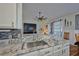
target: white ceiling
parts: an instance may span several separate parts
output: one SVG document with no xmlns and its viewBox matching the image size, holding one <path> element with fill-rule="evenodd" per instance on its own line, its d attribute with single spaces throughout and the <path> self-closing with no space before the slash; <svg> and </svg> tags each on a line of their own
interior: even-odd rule
<svg viewBox="0 0 79 59">
<path fill-rule="evenodd" d="M 29 19 L 31 19 L 38 15 L 39 10 L 40 11 L 44 14 L 43 15 L 52 19 L 58 17 L 71 13 L 79 11 L 79 3 L 35 3 L 37 4 L 33 3 L 24 3 L 23 6 L 23 18 L 24 20 Z"/>
</svg>

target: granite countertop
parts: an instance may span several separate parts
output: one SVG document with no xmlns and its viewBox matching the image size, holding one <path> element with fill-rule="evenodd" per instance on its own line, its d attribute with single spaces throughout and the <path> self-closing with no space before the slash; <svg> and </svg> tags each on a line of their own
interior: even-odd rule
<svg viewBox="0 0 79 59">
<path fill-rule="evenodd" d="M 53 45 L 49 44 L 50 42 L 48 43 L 49 45 L 42 45 L 42 46 L 32 47 L 32 48 L 27 48 L 25 50 L 20 50 L 20 51 L 18 51 L 19 53 L 17 53 L 16 55 L 20 56 L 19 55 L 26 54 L 34 51 L 37 51 L 42 49 L 45 49 L 50 47 L 53 47 L 58 45 L 60 45 L 58 44 L 56 45 L 56 44 L 53 44 Z M 62 44 L 62 43 L 59 43 Z M 52 42 L 51 42 L 52 43 Z"/>
<path fill-rule="evenodd" d="M 36 51 L 50 47 L 56 46 L 60 44 L 62 44 L 62 41 L 59 41 L 59 43 L 58 43 L 58 41 L 56 42 L 52 40 L 52 41 L 50 40 L 47 43 L 43 44 L 44 42 L 42 43 L 42 45 L 38 41 L 37 43 L 35 42 L 35 44 L 33 43 L 35 46 L 29 46 L 27 42 L 24 41 L 23 42 L 20 42 L 15 44 L 13 43 L 8 45 L 9 45 L 3 48 L 0 48 L 0 55 L 5 55 L 5 56 L 8 55 L 8 56 L 11 56 L 12 55 L 13 56 L 13 55 L 16 56 L 16 55 L 20 55 L 25 53 L 26 54 L 26 53 L 29 53 L 34 51 Z M 64 40 L 64 42 L 67 42 Z M 39 44 L 37 44 L 38 42 Z M 17 41 L 17 40 L 16 40 Z M 45 40 L 44 41 L 45 41 Z M 41 41 L 40 42 L 41 42 Z M 31 44 L 32 45 L 32 44 Z M 40 45 L 39 44 L 40 44 Z"/>
<path fill-rule="evenodd" d="M 29 47 L 31 46 L 27 47 L 27 42 L 26 42 L 22 50 L 22 47 L 23 43 L 14 44 L 10 44 L 7 46 L 2 48 L 2 46 L 0 50 L 0 55 L 6 55 L 4 56 L 9 55 L 15 55 L 13 56 L 25 53 L 27 53 L 40 50 L 43 49 L 50 47 L 48 44 L 43 45 L 45 44 L 41 45 L 41 44 L 37 46 L 33 47 Z M 37 43 L 38 43 L 38 42 L 37 41 Z"/>
</svg>

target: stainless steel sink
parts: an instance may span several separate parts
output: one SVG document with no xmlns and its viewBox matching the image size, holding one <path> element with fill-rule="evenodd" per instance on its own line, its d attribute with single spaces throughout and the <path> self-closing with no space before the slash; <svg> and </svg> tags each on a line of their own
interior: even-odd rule
<svg viewBox="0 0 79 59">
<path fill-rule="evenodd" d="M 48 45 L 45 41 L 41 40 L 41 41 L 29 42 L 27 43 L 27 47 L 30 48 L 40 46 Z"/>
</svg>

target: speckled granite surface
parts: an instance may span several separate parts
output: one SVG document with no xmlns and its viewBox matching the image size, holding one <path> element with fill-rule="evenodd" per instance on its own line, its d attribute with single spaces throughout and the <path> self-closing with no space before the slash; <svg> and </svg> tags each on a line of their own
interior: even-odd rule
<svg viewBox="0 0 79 59">
<path fill-rule="evenodd" d="M 48 40 L 46 41 L 46 37 L 45 40 L 43 40 L 47 42 L 47 44 L 43 45 L 34 44 L 35 46 L 32 47 L 29 45 L 29 47 L 27 47 L 27 40 L 24 40 L 24 39 L 8 39 L 8 40 L 4 40 L 3 42 L 5 42 L 3 43 L 4 45 L 0 46 L 0 55 L 2 55 L 2 56 L 16 56 L 16 55 L 26 54 L 26 53 L 33 52 L 33 51 L 37 51 L 38 50 L 44 49 L 49 47 L 51 47 L 61 44 L 64 42 L 65 43 L 66 41 L 64 41 L 63 42 L 60 40 L 60 41 L 57 41 L 56 42 L 52 40 Z M 1 41 L 0 41 L 1 42 Z M 38 41 L 37 41 L 38 42 Z M 5 43 L 5 44 L 4 43 Z M 40 44 L 40 43 L 39 44 Z M 38 45 L 38 46 L 37 45 Z"/>
</svg>

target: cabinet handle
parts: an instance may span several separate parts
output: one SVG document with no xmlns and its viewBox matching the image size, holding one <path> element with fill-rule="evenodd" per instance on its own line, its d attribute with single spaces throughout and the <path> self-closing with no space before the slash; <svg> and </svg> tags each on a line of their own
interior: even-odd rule
<svg viewBox="0 0 79 59">
<path fill-rule="evenodd" d="M 14 22 L 12 22 L 12 27 L 14 27 Z"/>
</svg>

